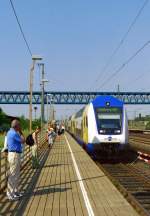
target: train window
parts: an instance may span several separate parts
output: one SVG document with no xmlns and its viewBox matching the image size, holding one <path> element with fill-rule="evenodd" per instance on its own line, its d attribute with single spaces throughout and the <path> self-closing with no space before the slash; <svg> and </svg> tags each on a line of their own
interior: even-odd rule
<svg viewBox="0 0 150 216">
<path fill-rule="evenodd" d="M 99 133 L 106 134 L 112 134 L 119 133 L 121 132 L 122 124 L 122 108 L 114 107 L 112 107 L 106 108 L 101 107 L 97 109 L 96 110 L 97 125 Z"/>
</svg>

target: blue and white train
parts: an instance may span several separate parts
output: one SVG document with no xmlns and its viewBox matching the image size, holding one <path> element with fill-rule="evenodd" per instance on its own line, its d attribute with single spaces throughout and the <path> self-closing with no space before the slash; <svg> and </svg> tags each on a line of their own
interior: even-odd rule
<svg viewBox="0 0 150 216">
<path fill-rule="evenodd" d="M 128 148 L 128 121 L 124 104 L 123 102 L 111 96 L 100 96 L 95 99 L 89 104 L 70 117 L 67 123 L 67 128 L 68 130 L 88 152 L 92 154 L 96 152 L 102 153 L 107 152 L 112 154 Z"/>
</svg>

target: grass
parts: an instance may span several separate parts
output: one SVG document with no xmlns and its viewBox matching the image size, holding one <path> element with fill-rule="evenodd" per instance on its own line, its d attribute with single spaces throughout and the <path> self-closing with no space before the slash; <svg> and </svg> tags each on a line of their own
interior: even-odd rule
<svg viewBox="0 0 150 216">
<path fill-rule="evenodd" d="M 2 149 L 4 144 L 4 135 L 0 135 L 0 149 Z"/>
</svg>

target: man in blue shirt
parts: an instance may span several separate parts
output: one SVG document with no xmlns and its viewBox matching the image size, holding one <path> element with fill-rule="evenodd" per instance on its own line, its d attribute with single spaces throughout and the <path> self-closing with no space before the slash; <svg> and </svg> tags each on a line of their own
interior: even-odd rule
<svg viewBox="0 0 150 216">
<path fill-rule="evenodd" d="M 19 179 L 20 175 L 20 165 L 22 149 L 22 143 L 25 143 L 25 140 L 22 134 L 21 130 L 21 126 L 19 121 L 17 120 L 13 120 L 11 124 L 11 127 L 7 134 L 8 155 L 8 160 L 10 169 L 9 172 L 7 190 L 7 195 L 9 200 L 16 200 L 20 198 L 21 196 L 21 195 L 18 190 Z"/>
</svg>

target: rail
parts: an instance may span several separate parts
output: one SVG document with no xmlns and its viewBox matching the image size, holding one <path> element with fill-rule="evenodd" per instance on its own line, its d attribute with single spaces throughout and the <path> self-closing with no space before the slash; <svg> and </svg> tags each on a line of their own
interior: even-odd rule
<svg viewBox="0 0 150 216">
<path fill-rule="evenodd" d="M 7 158 L 7 153 L 4 153 L 0 152 L 0 192 L 4 190 L 7 184 L 7 175 L 9 167 L 8 165 Z M 46 140 L 45 131 L 44 129 L 39 133 L 38 138 L 38 144 L 39 142 L 38 149 L 38 153 L 39 159 L 40 161 L 43 157 L 47 148 L 47 146 L 45 144 Z M 24 150 L 21 156 L 21 162 L 22 160 L 21 166 L 22 170 L 31 160 L 32 155 L 31 154 L 31 147 L 30 147 L 26 145 L 25 146 Z"/>
<path fill-rule="evenodd" d="M 143 132 L 145 133 L 141 132 L 136 133 L 134 132 L 130 132 L 129 137 L 129 142 L 130 146 L 134 151 L 141 152 L 144 154 L 149 154 L 150 156 L 150 133 L 146 132 L 147 133 Z"/>
<path fill-rule="evenodd" d="M 139 134 L 137 135 L 144 134 L 150 134 L 150 130 L 134 129 L 129 129 L 129 134 L 136 134 L 134 135 Z"/>
<path fill-rule="evenodd" d="M 148 180 L 149 180 L 146 174 L 141 172 L 141 170 L 136 168 L 132 163 L 130 164 L 122 164 L 124 163 L 116 164 L 100 164 L 98 161 L 97 164 L 100 168 L 120 191 L 137 211 L 138 212 L 143 216 L 149 216 L 150 214 L 150 207 L 149 209 L 150 203 L 150 194 L 149 192 L 150 188 L 150 184 Z"/>
</svg>

